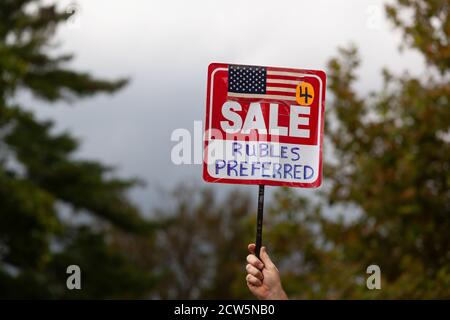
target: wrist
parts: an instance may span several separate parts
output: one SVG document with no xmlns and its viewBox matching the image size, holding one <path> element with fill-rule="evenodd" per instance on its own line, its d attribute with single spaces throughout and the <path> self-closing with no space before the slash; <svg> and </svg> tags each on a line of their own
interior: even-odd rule
<svg viewBox="0 0 450 320">
<path fill-rule="evenodd" d="M 271 290 L 266 298 L 266 300 L 288 300 L 287 294 L 285 292 L 281 286 L 282 285 L 279 286 L 279 287 L 273 289 L 275 290 Z"/>
</svg>

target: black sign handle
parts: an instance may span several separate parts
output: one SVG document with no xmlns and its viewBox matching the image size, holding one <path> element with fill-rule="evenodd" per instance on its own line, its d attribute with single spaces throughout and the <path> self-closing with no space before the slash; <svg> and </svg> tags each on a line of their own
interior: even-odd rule
<svg viewBox="0 0 450 320">
<path fill-rule="evenodd" d="M 258 258 L 260 257 L 260 251 L 262 243 L 262 231 L 263 225 L 264 193 L 264 185 L 259 185 L 258 205 L 257 218 L 256 240 L 256 244 L 255 253 Z"/>
</svg>

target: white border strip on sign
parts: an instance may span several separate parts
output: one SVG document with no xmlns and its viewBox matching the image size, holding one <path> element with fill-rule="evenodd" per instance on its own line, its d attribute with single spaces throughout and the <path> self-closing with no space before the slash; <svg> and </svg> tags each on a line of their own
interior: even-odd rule
<svg viewBox="0 0 450 320">
<path fill-rule="evenodd" d="M 274 75 L 286 75 L 286 76 L 290 75 L 300 77 L 312 77 L 318 79 L 320 84 L 319 94 L 318 127 L 318 133 L 317 142 L 316 146 L 320 146 L 320 134 L 322 131 L 321 125 L 322 105 L 322 96 L 323 84 L 321 79 L 319 76 L 312 74 L 306 74 L 289 72 L 279 71 L 267 71 Z M 228 71 L 228 68 L 217 68 L 212 72 L 211 77 L 210 97 L 209 106 L 209 115 L 208 138 L 208 142 L 211 141 L 212 113 L 212 100 L 214 91 L 214 77 L 217 71 Z"/>
</svg>

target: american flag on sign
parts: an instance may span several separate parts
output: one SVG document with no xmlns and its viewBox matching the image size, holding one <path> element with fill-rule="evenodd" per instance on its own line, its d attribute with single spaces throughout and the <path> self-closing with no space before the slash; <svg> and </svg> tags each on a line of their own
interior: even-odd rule
<svg viewBox="0 0 450 320">
<path fill-rule="evenodd" d="M 255 66 L 237 65 L 228 65 L 228 97 L 275 100 L 296 101 L 297 86 L 302 83 L 301 79 L 303 75 L 298 73 L 286 71 L 280 71 L 275 68 Z M 304 98 L 312 97 L 307 93 L 300 93 Z"/>
</svg>

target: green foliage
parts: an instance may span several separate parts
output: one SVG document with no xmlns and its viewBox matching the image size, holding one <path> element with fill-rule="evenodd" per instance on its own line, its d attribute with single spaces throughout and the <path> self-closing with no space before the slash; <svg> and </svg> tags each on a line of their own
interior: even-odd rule
<svg viewBox="0 0 450 320">
<path fill-rule="evenodd" d="M 450 31 L 450 20 L 449 16 L 450 10 L 450 6 L 448 0 L 399 0 L 394 3 L 386 6 L 386 12 L 391 21 L 403 32 L 404 40 L 403 45 L 409 47 L 417 49 L 422 53 L 429 64 L 438 68 L 444 74 L 448 73 L 450 66 L 450 51 L 449 47 Z"/>
<path fill-rule="evenodd" d="M 450 248 L 450 135 L 450 87 L 447 77 L 449 69 L 449 38 L 448 1 L 399 1 L 387 8 L 389 18 L 404 32 L 405 44 L 419 50 L 427 60 L 429 68 L 425 73 L 415 76 L 407 74 L 396 76 L 384 69 L 384 88 L 365 97 L 358 96 L 353 87 L 357 79 L 356 72 L 360 60 L 354 47 L 339 50 L 339 56 L 329 61 L 328 72 L 329 89 L 333 95 L 332 104 L 328 103 L 327 145 L 332 148 L 335 159 L 325 165 L 326 187 L 322 195 L 334 211 L 343 215 L 358 211 L 357 217 L 349 221 L 328 219 L 325 214 L 328 208 L 321 205 L 319 211 L 309 210 L 306 215 L 313 220 L 300 227 L 283 219 L 284 231 L 271 230 L 277 237 L 275 244 L 282 239 L 299 239 L 300 243 L 295 245 L 302 259 L 295 264 L 299 270 L 288 281 L 288 290 L 300 297 L 355 298 L 446 298 L 450 296 L 449 282 Z M 365 287 L 365 268 L 371 264 L 378 264 L 382 272 L 382 290 L 369 291 Z M 283 213 L 294 211 L 302 217 L 304 206 L 286 196 L 286 191 L 281 191 L 275 209 Z M 399 16 L 409 10 L 414 18 L 409 22 L 399 20 Z M 300 237 L 306 230 L 319 230 L 315 236 Z M 314 260 L 307 259 L 310 241 Z M 288 256 L 281 256 L 281 262 L 290 261 Z M 286 234 L 287 230 L 296 230 L 291 237 Z M 287 209 L 279 208 L 280 204 L 287 203 Z M 290 264 L 287 272 L 290 276 L 292 268 Z M 272 250 L 276 252 L 280 249 L 275 246 Z"/>
<path fill-rule="evenodd" d="M 97 162 L 74 159 L 79 142 L 68 133 L 54 133 L 52 122 L 37 120 L 32 113 L 13 103 L 19 90 L 28 90 L 35 96 L 48 102 L 71 100 L 100 93 L 114 93 L 127 83 L 126 79 L 110 81 L 65 68 L 72 55 L 52 56 L 49 52 L 56 27 L 70 16 L 36 0 L 2 0 L 0 8 L 0 297 L 12 298 L 250 298 L 245 282 L 246 245 L 254 239 L 256 216 L 251 198 L 238 190 L 220 199 L 209 190 L 185 186 L 176 189 L 166 203 L 171 204 L 155 212 L 160 224 L 143 219 L 135 206 L 127 200 L 126 193 L 138 181 L 111 178 L 112 169 Z M 337 57 L 330 60 L 327 70 L 330 99 L 327 103 L 326 148 L 330 148 L 334 157 L 324 165 L 325 184 L 314 199 L 308 199 L 292 189 L 279 188 L 272 202 L 267 205 L 264 227 L 264 241 L 281 272 L 284 287 L 291 298 L 449 298 L 450 293 L 450 87 L 448 79 L 450 65 L 448 0 L 397 0 L 386 7 L 388 17 L 404 36 L 403 47 L 417 50 L 426 60 L 429 70 L 419 75 L 395 75 L 383 69 L 384 82 L 383 87 L 367 96 L 360 96 L 354 89 L 360 62 L 356 47 L 341 48 Z M 66 266 L 78 264 L 82 269 L 83 291 L 68 291 L 65 286 Z M 380 265 L 382 274 L 382 291 L 366 289 L 366 268 L 371 264 Z M 76 216 L 88 217 L 83 226 L 73 222 Z"/>
<path fill-rule="evenodd" d="M 52 276 L 48 282 L 54 292 L 58 293 L 59 297 L 67 298 L 88 299 L 117 298 L 140 298 L 148 295 L 150 288 L 154 288 L 157 283 L 158 278 L 142 265 L 135 264 L 122 250 L 108 242 L 105 238 L 111 234 L 111 229 L 106 232 L 94 232 L 86 227 L 68 229 L 61 241 L 66 249 L 56 253 L 51 263 L 47 266 L 48 274 Z M 82 290 L 67 290 L 66 285 L 67 274 L 65 272 L 67 266 L 72 264 L 80 265 L 82 274 Z M 146 238 L 140 238 L 139 241 L 145 242 Z"/>
<path fill-rule="evenodd" d="M 162 280 L 159 284 L 158 291 L 158 298 L 185 299 L 202 298 L 209 299 L 250 298 L 243 276 L 244 268 L 243 262 L 248 254 L 246 247 L 253 237 L 255 226 L 251 203 L 248 196 L 239 192 L 232 192 L 223 199 L 219 201 L 213 192 L 207 189 L 197 189 L 187 185 L 182 185 L 175 190 L 168 200 L 176 205 L 172 208 L 163 208 L 158 212 L 158 216 L 167 223 L 166 227 L 158 230 L 157 235 L 156 248 L 154 254 L 157 261 Z"/>
<path fill-rule="evenodd" d="M 142 218 L 137 208 L 126 199 L 126 192 L 138 181 L 110 178 L 112 169 L 94 161 L 77 160 L 72 156 L 78 148 L 78 142 L 69 133 L 52 133 L 53 123 L 49 121 L 38 121 L 31 112 L 24 111 L 22 106 L 11 104 L 19 90 L 29 90 L 34 96 L 49 102 L 74 99 L 101 93 L 112 93 L 127 84 L 126 78 L 113 81 L 94 78 L 90 74 L 68 69 L 64 65 L 72 59 L 71 55 L 50 56 L 51 40 L 58 25 L 67 20 L 69 14 L 58 11 L 55 5 L 43 5 L 40 1 L 30 0 L 13 1 L 3 0 L 0 4 L 0 270 L 0 296 L 20 298 L 72 298 L 143 297 L 155 286 L 155 278 L 149 269 L 142 269 L 135 265 L 123 250 L 112 243 L 110 234 L 117 234 L 117 228 L 131 237 L 141 237 L 143 242 L 151 240 L 154 224 Z M 69 264 L 78 264 L 86 278 L 86 285 L 81 292 L 72 292 L 65 289 L 66 269 Z M 72 221 L 77 212 L 89 216 L 89 223 L 84 226 L 75 225 Z M 69 213 L 69 218 L 62 218 Z"/>
<path fill-rule="evenodd" d="M 67 20 L 72 14 L 58 11 L 55 5 L 44 5 L 38 0 L 7 0 L 0 2 L 0 69 L 2 73 L 0 80 L 0 96 L 3 100 L 14 96 L 18 89 L 27 89 L 37 96 L 47 101 L 57 101 L 63 99 L 68 99 L 73 96 L 77 97 L 88 96 L 101 92 L 112 93 L 124 86 L 128 80 L 122 79 L 111 81 L 94 78 L 87 73 L 78 72 L 65 68 L 64 64 L 72 59 L 72 55 L 65 54 L 54 57 L 47 53 L 52 46 L 51 40 L 57 26 Z"/>
</svg>

